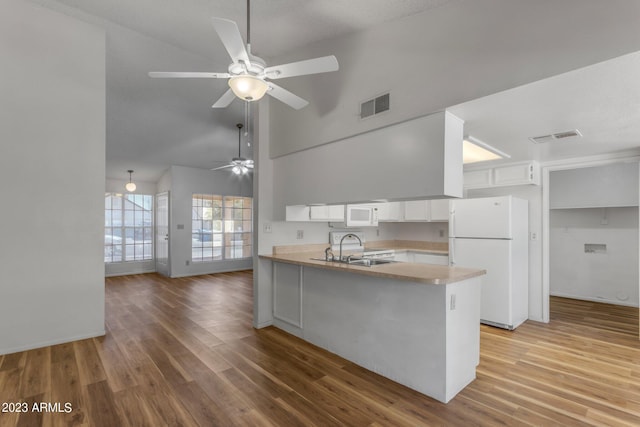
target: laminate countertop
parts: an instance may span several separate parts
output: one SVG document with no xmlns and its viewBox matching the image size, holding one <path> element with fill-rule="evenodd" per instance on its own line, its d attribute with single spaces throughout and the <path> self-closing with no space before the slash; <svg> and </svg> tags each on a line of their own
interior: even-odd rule
<svg viewBox="0 0 640 427">
<path fill-rule="evenodd" d="M 436 285 L 444 285 L 465 280 L 486 274 L 486 270 L 460 267 L 451 267 L 442 265 L 402 262 L 375 265 L 371 267 L 313 259 L 314 258 L 324 258 L 324 253 L 316 250 L 303 251 L 301 247 L 299 252 L 285 251 L 279 253 L 276 249 L 272 255 L 258 255 L 263 259 L 269 259 L 273 261 L 357 274 L 422 283 Z M 410 250 L 414 249 L 404 248 Z"/>
</svg>

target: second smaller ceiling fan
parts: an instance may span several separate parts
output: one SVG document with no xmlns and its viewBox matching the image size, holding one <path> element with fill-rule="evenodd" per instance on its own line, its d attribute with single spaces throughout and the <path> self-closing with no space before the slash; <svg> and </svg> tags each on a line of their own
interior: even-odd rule
<svg viewBox="0 0 640 427">
<path fill-rule="evenodd" d="M 210 169 L 214 171 L 223 169 L 230 168 L 233 173 L 237 175 L 243 175 L 253 171 L 254 166 L 254 162 L 252 159 L 248 159 L 241 157 L 241 129 L 243 128 L 243 124 L 239 123 L 235 126 L 238 128 L 238 157 L 234 157 L 228 165 L 223 166 L 216 168 Z"/>
</svg>

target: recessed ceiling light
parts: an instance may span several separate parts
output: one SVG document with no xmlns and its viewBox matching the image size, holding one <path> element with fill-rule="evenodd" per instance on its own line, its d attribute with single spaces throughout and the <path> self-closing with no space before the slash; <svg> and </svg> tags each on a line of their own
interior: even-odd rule
<svg viewBox="0 0 640 427">
<path fill-rule="evenodd" d="M 471 136 L 466 136 L 463 141 L 463 164 L 466 164 L 505 158 L 510 158 L 511 156 Z"/>
</svg>

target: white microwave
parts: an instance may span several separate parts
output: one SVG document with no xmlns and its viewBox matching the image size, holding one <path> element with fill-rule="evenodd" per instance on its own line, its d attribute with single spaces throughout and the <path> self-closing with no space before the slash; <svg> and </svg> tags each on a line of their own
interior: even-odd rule
<svg viewBox="0 0 640 427">
<path fill-rule="evenodd" d="M 346 216 L 346 227 L 357 227 L 378 226 L 378 208 L 370 205 L 347 205 L 345 214 Z"/>
</svg>

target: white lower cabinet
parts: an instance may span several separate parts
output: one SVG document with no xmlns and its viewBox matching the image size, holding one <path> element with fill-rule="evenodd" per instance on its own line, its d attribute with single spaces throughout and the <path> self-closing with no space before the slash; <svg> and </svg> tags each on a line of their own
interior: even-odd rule
<svg viewBox="0 0 640 427">
<path fill-rule="evenodd" d="M 448 265 L 448 255 L 444 254 L 433 254 L 417 252 L 414 252 L 414 261 L 412 262 L 419 263 L 431 264 L 442 265 Z"/>
<path fill-rule="evenodd" d="M 395 252 L 394 260 L 400 262 L 420 263 L 425 264 L 448 265 L 448 254 L 439 254 L 429 253 L 420 251 L 404 250 Z"/>
<path fill-rule="evenodd" d="M 298 336 L 302 327 L 302 296 L 303 289 L 302 282 L 303 266 L 285 263 L 272 262 L 273 298 L 273 315 L 277 322 L 278 326 L 293 334 Z"/>
</svg>

